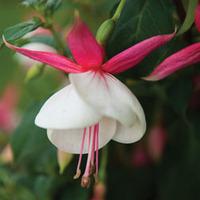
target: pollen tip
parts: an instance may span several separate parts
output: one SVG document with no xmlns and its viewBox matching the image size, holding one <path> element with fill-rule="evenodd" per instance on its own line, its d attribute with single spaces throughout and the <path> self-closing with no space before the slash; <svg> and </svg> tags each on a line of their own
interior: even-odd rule
<svg viewBox="0 0 200 200">
<path fill-rule="evenodd" d="M 74 179 L 78 179 L 79 178 L 81 174 L 81 170 L 79 168 L 76 172 L 76 173 L 73 178 Z"/>
<path fill-rule="evenodd" d="M 146 76 L 148 77 L 143 77 L 140 79 L 147 81 L 155 81 L 159 80 L 157 77 L 153 76 Z"/>
<path fill-rule="evenodd" d="M 83 176 L 81 180 L 81 186 L 84 188 L 89 188 L 91 182 L 90 177 L 86 176 Z"/>
</svg>

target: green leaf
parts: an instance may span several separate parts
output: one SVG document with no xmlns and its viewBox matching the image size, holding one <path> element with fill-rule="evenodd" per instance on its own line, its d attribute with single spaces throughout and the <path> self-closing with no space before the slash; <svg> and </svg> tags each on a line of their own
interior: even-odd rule
<svg viewBox="0 0 200 200">
<path fill-rule="evenodd" d="M 14 41 L 21 38 L 22 37 L 26 34 L 36 29 L 42 25 L 42 21 L 41 23 L 40 19 L 36 18 L 36 19 L 26 22 L 20 23 L 18 24 L 8 28 L 3 31 L 3 34 L 6 40 L 10 42 Z M 3 45 L 3 41 L 1 37 L 0 40 L 0 46 Z"/>
<path fill-rule="evenodd" d="M 39 0 L 23 0 L 22 3 L 23 5 L 28 6 L 34 6 L 39 2 L 41 1 Z"/>
<path fill-rule="evenodd" d="M 180 34 L 182 34 L 188 30 L 189 30 L 192 25 L 194 21 L 195 10 L 198 3 L 198 0 L 190 0 L 188 6 L 187 10 L 187 14 L 183 24 L 178 32 L 178 36 Z"/>
<path fill-rule="evenodd" d="M 122 9 L 121 15 L 117 23 L 116 22 L 116 27 L 113 34 L 108 46 L 108 52 L 110 56 L 115 54 L 130 46 L 139 41 L 154 35 L 159 34 L 166 33 L 170 33 L 174 31 L 174 27 L 172 17 L 172 6 L 169 1 L 159 0 L 160 1 L 154 0 L 127 0 L 123 10 Z"/>
<path fill-rule="evenodd" d="M 46 172 L 57 166 L 56 158 L 56 154 L 54 146 L 49 142 L 46 134 L 46 130 L 39 128 L 34 125 L 34 120 L 36 115 L 41 107 L 41 104 L 36 104 L 32 106 L 31 106 L 25 114 L 19 126 L 12 136 L 11 139 L 11 143 L 14 155 L 14 158 L 17 164 L 22 165 L 29 167 L 29 171 L 32 168 L 36 169 L 36 168 L 40 171 L 44 171 Z"/>
<path fill-rule="evenodd" d="M 182 78 L 177 80 L 177 78 L 174 82 L 170 81 L 172 82 L 171 86 L 167 89 L 168 103 L 174 110 L 177 113 L 183 115 L 185 115 L 187 107 L 188 107 L 188 103 L 191 97 L 192 91 L 192 84 L 190 79 L 186 79 L 186 78 L 182 76 Z"/>
<path fill-rule="evenodd" d="M 55 11 L 61 6 L 62 0 L 25 0 L 21 3 L 24 5 L 28 7 L 34 8 L 36 10 L 43 14 L 47 17 L 48 15 L 48 17 L 54 14 Z"/>
<path fill-rule="evenodd" d="M 62 2 L 62 0 L 47 0 L 46 4 L 46 8 L 52 10 L 53 11 L 57 10 L 60 6 Z"/>
</svg>

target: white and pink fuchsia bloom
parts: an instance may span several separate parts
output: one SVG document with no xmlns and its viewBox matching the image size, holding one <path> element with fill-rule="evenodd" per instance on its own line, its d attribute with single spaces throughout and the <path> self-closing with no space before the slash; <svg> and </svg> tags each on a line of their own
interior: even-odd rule
<svg viewBox="0 0 200 200">
<path fill-rule="evenodd" d="M 49 45 L 45 44 L 41 42 L 32 42 L 24 45 L 21 47 L 23 48 L 31 50 L 40 51 L 45 51 L 49 52 L 56 53 L 56 49 L 54 48 Z M 23 66 L 26 69 L 40 63 L 40 62 L 37 61 L 21 54 L 19 53 L 18 52 L 15 56 L 15 58 L 19 64 Z M 33 31 L 25 35 L 23 38 L 27 39 L 32 37 L 35 36 L 51 36 L 51 32 L 47 29 L 45 29 L 40 27 Z"/>
<path fill-rule="evenodd" d="M 88 154 L 86 168 L 82 178 L 82 186 L 85 187 L 89 186 L 91 174 L 97 176 L 98 172 L 98 150 L 112 140 L 122 143 L 132 143 L 141 139 L 145 132 L 146 128 L 145 116 L 142 108 L 139 102 L 132 92 L 121 82 L 115 78 L 112 74 L 117 74 L 135 66 L 154 50 L 167 42 L 173 38 L 174 34 L 162 35 L 155 36 L 145 40 L 137 44 L 118 54 L 109 60 L 105 62 L 105 53 L 103 47 L 97 43 L 95 38 L 84 23 L 78 18 L 75 24 L 67 36 L 67 42 L 73 56 L 74 61 L 66 57 L 53 53 L 47 52 L 35 51 L 17 47 L 4 40 L 6 45 L 10 48 L 28 57 L 47 64 L 67 73 L 69 73 L 70 84 L 63 88 L 48 99 L 39 112 L 35 120 L 37 126 L 47 129 L 47 134 L 50 141 L 59 149 L 63 151 L 76 154 L 80 154 L 75 178 L 79 177 L 81 173 L 80 168 L 82 158 L 82 154 Z M 172 66 L 165 65 L 165 61 L 149 76 L 145 78 L 148 80 L 158 80 L 163 78 L 177 69 L 165 70 Z M 177 62 L 172 56 L 169 63 Z M 198 44 L 198 49 L 195 53 L 199 53 L 200 45 Z M 180 70 L 180 62 L 176 68 Z M 182 57 L 183 61 L 191 63 Z M 167 73 L 163 75 L 162 69 Z"/>
</svg>

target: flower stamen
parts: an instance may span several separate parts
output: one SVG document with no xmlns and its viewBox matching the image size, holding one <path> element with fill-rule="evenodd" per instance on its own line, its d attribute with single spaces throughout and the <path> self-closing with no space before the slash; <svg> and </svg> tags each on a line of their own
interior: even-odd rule
<svg viewBox="0 0 200 200">
<path fill-rule="evenodd" d="M 94 175 L 95 181 L 97 181 L 98 169 L 98 144 L 99 128 L 99 124 L 95 124 L 94 126 L 90 126 L 89 128 L 88 139 L 88 154 L 86 166 L 85 171 L 82 177 L 81 182 L 81 186 L 85 188 L 85 187 L 88 188 L 91 182 L 91 176 Z M 82 142 L 84 142 L 85 138 L 85 135 L 86 131 L 84 131 L 84 134 Z M 80 172 L 80 166 L 77 167 L 78 171 L 76 172 Z M 84 145 L 82 143 L 81 148 L 82 149 Z M 79 174 L 78 174 L 79 176 L 81 175 Z M 81 151 L 80 153 L 82 153 Z"/>
<path fill-rule="evenodd" d="M 77 167 L 76 173 L 74 177 L 74 179 L 78 179 L 80 177 L 81 173 L 80 166 L 81 164 L 83 151 L 84 147 L 85 139 L 87 131 L 87 130 L 88 129 L 84 128 L 83 136 L 82 139 L 80 152 L 79 159 Z"/>
<path fill-rule="evenodd" d="M 99 124 L 96 124 L 95 127 L 95 135 L 96 133 L 95 140 L 95 144 L 96 158 L 96 167 L 95 178 L 95 182 L 99 181 L 97 180 L 98 178 L 98 170 L 99 160 L 98 162 L 99 154 L 98 156 L 99 152 L 98 154 L 99 144 Z"/>
</svg>

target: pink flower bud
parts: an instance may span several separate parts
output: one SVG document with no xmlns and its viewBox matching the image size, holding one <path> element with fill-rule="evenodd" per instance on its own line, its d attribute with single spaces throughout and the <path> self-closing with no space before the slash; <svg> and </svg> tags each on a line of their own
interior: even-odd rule
<svg viewBox="0 0 200 200">
<path fill-rule="evenodd" d="M 0 160 L 4 163 L 12 163 L 13 161 L 13 152 L 10 144 L 7 144 L 2 151 L 0 155 Z"/>
<path fill-rule="evenodd" d="M 23 48 L 30 49 L 28 50 L 44 51 L 54 53 L 56 53 L 56 50 L 52 47 L 46 44 L 37 42 L 33 42 L 35 43 L 29 43 L 21 47 Z M 36 64 L 38 64 L 41 62 L 37 61 L 36 61 L 32 59 L 18 53 L 17 52 L 15 57 L 19 63 L 20 64 L 25 67 L 30 67 Z"/>
<path fill-rule="evenodd" d="M 148 151 L 150 156 L 152 160 L 157 161 L 161 158 L 166 145 L 167 139 L 167 135 L 166 130 L 163 126 L 162 124 L 155 124 L 157 125 L 153 126 L 149 133 L 147 144 Z"/>
<path fill-rule="evenodd" d="M 104 200 L 105 198 L 106 189 L 104 183 L 100 182 L 96 184 L 95 184 L 93 192 L 93 198 L 92 196 L 91 200 Z"/>
<path fill-rule="evenodd" d="M 15 127 L 16 125 L 15 112 L 15 108 L 18 101 L 18 93 L 16 87 L 12 85 L 9 85 L 5 90 L 0 99 L 0 130 L 2 130 L 8 132 L 12 131 Z"/>
<path fill-rule="evenodd" d="M 150 161 L 149 157 L 145 149 L 145 147 L 140 144 L 139 145 L 138 144 L 134 150 L 132 157 L 132 162 L 133 166 L 138 167 L 142 167 L 147 165 L 151 162 Z"/>
<path fill-rule="evenodd" d="M 26 34 L 23 38 L 30 38 L 34 36 L 51 36 L 52 35 L 50 31 L 47 29 L 40 27 L 35 30 Z"/>
</svg>

